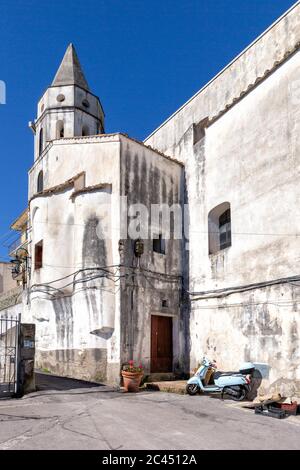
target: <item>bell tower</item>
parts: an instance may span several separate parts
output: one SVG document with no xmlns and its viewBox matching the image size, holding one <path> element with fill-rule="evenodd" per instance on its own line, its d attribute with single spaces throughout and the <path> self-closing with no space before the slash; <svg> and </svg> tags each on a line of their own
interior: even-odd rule
<svg viewBox="0 0 300 470">
<path fill-rule="evenodd" d="M 86 80 L 73 44 L 70 44 L 67 49 L 51 85 L 45 92 L 38 104 L 36 121 L 30 126 L 34 128 L 35 134 L 35 161 L 42 154 L 45 148 L 50 141 L 62 138 L 70 138 L 76 136 L 83 136 L 94 135 L 104 133 L 104 113 L 99 98 L 90 92 L 88 84 Z"/>
</svg>

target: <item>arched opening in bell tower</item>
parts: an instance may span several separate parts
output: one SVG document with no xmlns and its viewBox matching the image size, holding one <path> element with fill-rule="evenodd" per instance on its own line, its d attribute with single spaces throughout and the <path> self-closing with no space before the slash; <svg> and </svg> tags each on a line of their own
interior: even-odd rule
<svg viewBox="0 0 300 470">
<path fill-rule="evenodd" d="M 39 134 L 39 155 L 41 155 L 44 149 L 44 143 L 43 128 L 41 128 Z"/>
<path fill-rule="evenodd" d="M 84 125 L 82 128 L 82 136 L 89 136 L 89 130 L 88 126 Z"/>
<path fill-rule="evenodd" d="M 56 137 L 57 139 L 64 138 L 64 121 L 62 120 L 58 120 L 56 126 Z"/>
</svg>

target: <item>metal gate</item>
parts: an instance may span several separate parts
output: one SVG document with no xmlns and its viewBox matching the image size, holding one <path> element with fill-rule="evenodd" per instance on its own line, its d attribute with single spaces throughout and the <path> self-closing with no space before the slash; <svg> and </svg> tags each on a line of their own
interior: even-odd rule
<svg viewBox="0 0 300 470">
<path fill-rule="evenodd" d="M 0 398 L 13 395 L 18 393 L 18 374 L 19 370 L 20 332 L 20 317 L 10 317 L 4 316 L 0 318 Z"/>
</svg>

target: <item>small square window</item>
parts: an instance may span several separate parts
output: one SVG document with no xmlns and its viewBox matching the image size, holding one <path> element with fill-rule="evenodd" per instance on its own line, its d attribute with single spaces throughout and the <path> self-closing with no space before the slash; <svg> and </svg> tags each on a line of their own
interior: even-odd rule
<svg viewBox="0 0 300 470">
<path fill-rule="evenodd" d="M 164 254 L 165 254 L 165 239 L 162 238 L 162 234 L 159 234 L 157 238 L 153 238 L 153 251 L 157 253 Z"/>
</svg>

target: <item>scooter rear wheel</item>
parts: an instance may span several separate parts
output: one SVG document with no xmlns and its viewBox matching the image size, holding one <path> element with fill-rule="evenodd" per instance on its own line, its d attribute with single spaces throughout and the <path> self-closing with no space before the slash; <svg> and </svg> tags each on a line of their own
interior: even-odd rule
<svg viewBox="0 0 300 470">
<path fill-rule="evenodd" d="M 199 391 L 199 386 L 196 384 L 187 384 L 186 389 L 187 393 L 192 396 L 197 394 Z"/>
<path fill-rule="evenodd" d="M 239 392 L 235 394 L 231 393 L 228 391 L 226 390 L 230 390 L 231 387 L 225 387 L 223 391 L 223 394 L 227 394 L 232 400 L 237 401 L 242 401 L 246 398 L 247 392 L 246 388 L 242 386 L 239 386 Z"/>
</svg>

